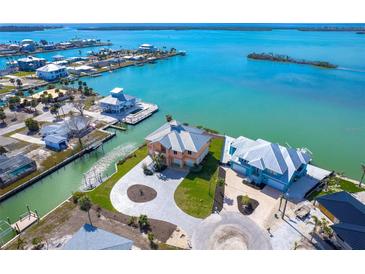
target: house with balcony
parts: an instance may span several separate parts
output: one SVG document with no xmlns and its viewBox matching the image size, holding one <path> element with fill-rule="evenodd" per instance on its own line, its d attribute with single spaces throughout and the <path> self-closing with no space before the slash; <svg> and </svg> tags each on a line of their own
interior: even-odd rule
<svg viewBox="0 0 365 274">
<path fill-rule="evenodd" d="M 20 71 L 34 71 L 37 69 L 46 65 L 46 60 L 43 58 L 39 58 L 31 56 L 29 56 L 27 57 L 18 59 L 17 61 L 17 65 L 18 65 Z"/>
<path fill-rule="evenodd" d="M 141 44 L 138 49 L 138 51 L 142 52 L 143 53 L 152 53 L 157 51 L 158 49 L 154 46 L 151 44 Z"/>
<path fill-rule="evenodd" d="M 37 69 L 36 71 L 37 77 L 41 78 L 42 80 L 49 81 L 55 81 L 68 76 L 68 73 L 66 67 L 50 63 L 52 64 L 49 64 Z"/>
<path fill-rule="evenodd" d="M 178 121 L 172 120 L 159 128 L 150 134 L 145 138 L 148 148 L 148 152 L 151 157 L 157 154 L 163 154 L 166 166 L 175 166 L 181 168 L 190 168 L 200 164 L 208 153 L 211 137 L 204 131 L 200 129 L 182 124 Z"/>
<path fill-rule="evenodd" d="M 128 109 L 133 107 L 138 103 L 138 99 L 135 97 L 124 93 L 124 89 L 123 88 L 119 88 L 117 87 L 110 91 L 110 95 L 98 101 L 99 105 L 103 112 L 110 113 L 119 113 L 123 112 Z"/>
<path fill-rule="evenodd" d="M 282 192 L 286 192 L 292 184 L 307 174 L 307 165 L 311 160 L 311 156 L 306 149 L 299 149 L 286 147 L 260 139 L 254 140 L 241 136 L 237 138 L 226 136 L 221 162 L 228 165 L 239 174 L 245 177 L 247 181 L 259 186 L 268 185 Z"/>
</svg>

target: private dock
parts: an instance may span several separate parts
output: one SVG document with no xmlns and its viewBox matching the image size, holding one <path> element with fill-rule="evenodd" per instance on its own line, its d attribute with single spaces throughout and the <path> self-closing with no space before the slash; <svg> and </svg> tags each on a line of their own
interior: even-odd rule
<svg viewBox="0 0 365 274">
<path fill-rule="evenodd" d="M 24 213 L 25 214 L 20 215 L 19 220 L 12 224 L 11 225 L 12 228 L 19 234 L 30 226 L 38 221 L 39 219 L 38 213 L 31 211 L 28 207 L 28 212 Z"/>
<path fill-rule="evenodd" d="M 158 110 L 158 106 L 157 105 L 144 103 L 145 106 L 144 107 L 141 111 L 135 113 L 131 113 L 126 116 L 122 121 L 126 123 L 131 125 L 135 125 L 142 121 L 143 120 L 149 117 Z"/>
<path fill-rule="evenodd" d="M 126 131 L 127 129 L 127 128 L 120 126 L 119 126 L 115 124 L 111 124 L 109 127 L 117 129 L 122 131 Z"/>
</svg>

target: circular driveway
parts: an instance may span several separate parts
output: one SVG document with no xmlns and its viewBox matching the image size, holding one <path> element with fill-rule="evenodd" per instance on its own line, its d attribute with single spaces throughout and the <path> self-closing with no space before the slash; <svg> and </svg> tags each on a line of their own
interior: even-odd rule
<svg viewBox="0 0 365 274">
<path fill-rule="evenodd" d="M 193 217 L 183 212 L 176 204 L 174 198 L 175 190 L 187 174 L 187 171 L 176 170 L 168 168 L 163 173 L 156 173 L 151 176 L 144 175 L 142 166 L 144 162 L 148 165 L 152 162 L 151 158 L 148 156 L 138 164 L 120 179 L 115 185 L 111 191 L 110 197 L 112 204 L 116 210 L 127 215 L 134 216 L 139 216 L 140 214 L 144 214 L 151 218 L 166 221 L 176 225 L 186 232 L 190 237 L 201 219 Z M 152 200 L 147 202 L 137 203 L 130 200 L 127 193 L 129 188 L 130 187 L 137 184 L 144 185 L 153 189 L 157 192 L 157 196 Z"/>
<path fill-rule="evenodd" d="M 254 222 L 249 218 L 239 213 L 223 211 L 218 214 L 212 214 L 201 222 L 194 232 L 192 238 L 192 249 L 207 250 L 213 249 L 218 250 L 226 249 L 237 250 L 241 249 L 256 250 L 267 250 L 272 249 L 268 235 Z"/>
</svg>

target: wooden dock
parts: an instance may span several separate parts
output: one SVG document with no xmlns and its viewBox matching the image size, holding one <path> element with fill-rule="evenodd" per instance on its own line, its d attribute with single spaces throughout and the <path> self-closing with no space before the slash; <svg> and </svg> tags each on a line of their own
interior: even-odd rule
<svg viewBox="0 0 365 274">
<path fill-rule="evenodd" d="M 117 129 L 122 131 L 126 131 L 127 129 L 127 128 L 113 124 L 112 123 L 109 127 Z"/>
<path fill-rule="evenodd" d="M 144 103 L 146 105 L 150 105 L 137 113 L 127 115 L 123 120 L 125 123 L 133 125 L 137 124 L 143 120 L 149 117 L 158 110 L 158 106 L 156 105 Z"/>
<path fill-rule="evenodd" d="M 22 215 L 21 215 L 18 221 L 11 225 L 12 228 L 18 232 L 16 233 L 20 233 L 39 220 L 39 216 L 34 212 L 30 211 L 26 213 Z"/>
</svg>

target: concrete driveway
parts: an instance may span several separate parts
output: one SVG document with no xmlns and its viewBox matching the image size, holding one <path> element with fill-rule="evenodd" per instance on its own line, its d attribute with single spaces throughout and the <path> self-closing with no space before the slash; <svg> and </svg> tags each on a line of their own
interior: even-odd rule
<svg viewBox="0 0 365 274">
<path fill-rule="evenodd" d="M 242 182 L 244 178 L 239 175 L 234 171 L 229 168 L 226 168 L 226 181 L 224 202 L 223 209 L 228 211 L 239 212 L 237 202 L 237 196 L 243 195 L 247 195 L 252 198 L 258 201 L 259 205 L 254 211 L 251 215 L 247 216 L 262 228 L 266 228 L 266 224 L 272 217 L 277 210 L 279 205 L 280 196 L 280 192 L 268 186 L 261 190 L 255 189 L 247 185 Z"/>
<path fill-rule="evenodd" d="M 201 222 L 201 219 L 195 218 L 185 213 L 180 209 L 177 206 L 174 199 L 174 194 L 177 187 L 187 174 L 187 172 L 173 169 L 167 169 L 161 174 L 157 173 L 151 176 L 147 176 L 143 174 L 142 164 L 145 163 L 148 165 L 152 162 L 151 158 L 148 156 L 138 164 L 116 183 L 111 192 L 110 198 L 113 205 L 117 210 L 127 215 L 138 216 L 141 214 L 145 214 L 150 218 L 162 220 L 175 224 L 187 233 L 190 238 L 196 226 Z M 140 184 L 148 186 L 154 189 L 157 193 L 157 197 L 148 202 L 142 203 L 137 203 L 132 201 L 128 198 L 127 191 L 129 187 L 136 184 Z"/>
</svg>

